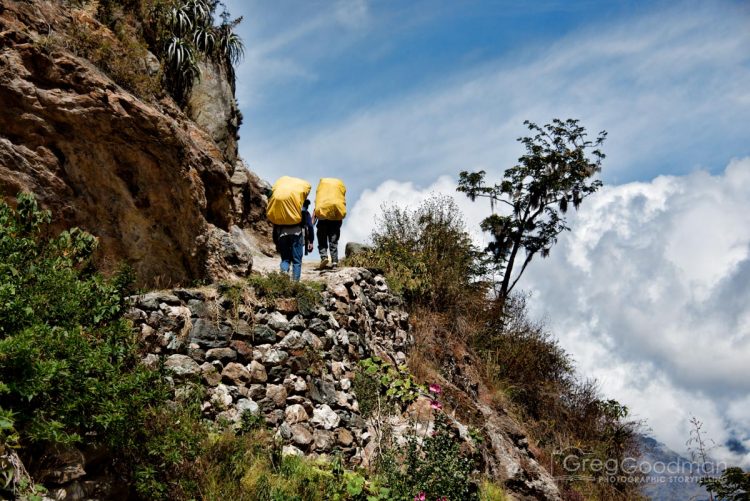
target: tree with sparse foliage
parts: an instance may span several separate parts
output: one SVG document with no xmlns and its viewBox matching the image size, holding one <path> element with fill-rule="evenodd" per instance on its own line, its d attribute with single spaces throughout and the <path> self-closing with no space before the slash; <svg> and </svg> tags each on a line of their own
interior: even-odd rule
<svg viewBox="0 0 750 501">
<path fill-rule="evenodd" d="M 554 119 L 551 124 L 540 126 L 528 121 L 524 122 L 533 135 L 517 139 L 525 146 L 525 154 L 519 158 L 519 163 L 505 171 L 499 184 L 489 185 L 485 183 L 486 171 L 473 172 L 461 171 L 458 190 L 465 193 L 473 202 L 479 197 L 490 199 L 493 211 L 497 205 L 507 209 L 502 215 L 494 213 L 481 223 L 482 229 L 492 235 L 493 239 L 488 248 L 492 258 L 503 272 L 497 293 L 501 303 L 511 293 L 534 256 L 547 257 L 561 232 L 568 230 L 566 214 L 570 207 L 577 209 L 584 198 L 597 191 L 603 183 L 593 177 L 601 170 L 601 162 L 605 157 L 599 148 L 607 136 L 605 131 L 600 132 L 595 140 L 589 140 L 585 128 L 575 119 L 562 120 Z"/>
</svg>

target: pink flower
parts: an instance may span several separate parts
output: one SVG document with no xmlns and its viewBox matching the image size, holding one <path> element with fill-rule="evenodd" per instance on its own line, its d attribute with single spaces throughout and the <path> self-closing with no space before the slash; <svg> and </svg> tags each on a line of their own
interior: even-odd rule
<svg viewBox="0 0 750 501">
<path fill-rule="evenodd" d="M 443 409 L 442 408 L 442 404 L 439 402 L 435 400 L 432 400 L 430 404 L 432 409 L 439 410 Z"/>
<path fill-rule="evenodd" d="M 440 385 L 438 384 L 430 384 L 429 387 L 429 391 L 432 393 L 436 394 L 436 395 L 441 393 L 442 391 L 442 389 Z"/>
<path fill-rule="evenodd" d="M 426 496 L 424 492 L 420 492 L 419 494 L 414 497 L 414 501 L 425 501 L 426 497 Z"/>
</svg>

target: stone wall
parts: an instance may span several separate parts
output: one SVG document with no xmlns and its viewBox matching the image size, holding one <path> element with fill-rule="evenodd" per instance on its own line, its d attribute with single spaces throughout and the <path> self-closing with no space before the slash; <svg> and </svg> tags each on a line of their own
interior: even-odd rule
<svg viewBox="0 0 750 501">
<path fill-rule="evenodd" d="M 401 307 L 400 299 L 390 294 L 383 278 L 363 269 L 348 268 L 328 275 L 326 288 L 322 293 L 322 304 L 314 307 L 288 299 L 268 301 L 255 297 L 253 289 L 210 287 L 154 292 L 136 298 L 134 309 L 128 314 L 149 352 L 144 362 L 157 366 L 162 356 L 171 372 L 178 392 L 184 382 L 200 380 L 207 388 L 203 409 L 206 417 L 239 425 L 244 412 L 262 417 L 269 426 L 276 428 L 287 453 L 311 455 L 337 451 L 354 464 L 361 463 L 370 436 L 352 389 L 355 365 L 360 358 L 376 355 L 398 364 L 404 364 L 410 339 L 408 316 Z"/>
</svg>

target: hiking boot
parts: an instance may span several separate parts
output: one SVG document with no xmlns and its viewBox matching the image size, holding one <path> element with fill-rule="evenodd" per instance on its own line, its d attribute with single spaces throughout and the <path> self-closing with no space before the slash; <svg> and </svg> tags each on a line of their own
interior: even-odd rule
<svg viewBox="0 0 750 501">
<path fill-rule="evenodd" d="M 326 257 L 322 257 L 321 260 L 319 268 L 321 269 L 325 269 L 327 267 L 328 263 L 328 258 Z"/>
<path fill-rule="evenodd" d="M 338 262 L 332 262 L 331 266 L 334 270 L 335 269 L 338 267 Z"/>
</svg>

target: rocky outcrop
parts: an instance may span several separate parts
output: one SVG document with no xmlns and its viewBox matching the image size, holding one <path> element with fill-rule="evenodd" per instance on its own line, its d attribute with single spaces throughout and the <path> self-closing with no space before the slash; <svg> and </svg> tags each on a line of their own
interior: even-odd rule
<svg viewBox="0 0 750 501">
<path fill-rule="evenodd" d="M 194 84 L 188 97 L 186 111 L 190 118 L 207 132 L 224 155 L 226 160 L 233 165 L 238 159 L 238 133 L 241 119 L 241 115 L 235 98 L 234 91 L 233 77 L 226 66 L 211 60 L 206 60 L 198 62 L 200 77 Z"/>
<path fill-rule="evenodd" d="M 48 35 L 72 22 L 71 8 L 62 1 L 19 2 L 7 0 L 0 7 L 0 196 L 12 200 L 20 191 L 33 192 L 44 207 L 52 210 L 56 229 L 78 225 L 100 239 L 99 265 L 105 271 L 123 261 L 133 266 L 141 285 L 185 284 L 197 279 L 216 280 L 249 271 L 252 241 L 232 227 L 258 218 L 254 202 L 262 203 L 258 183 L 244 183 L 243 207 L 235 206 L 234 161 L 227 161 L 227 143 L 218 145 L 210 133 L 189 119 L 170 99 L 164 98 L 158 103 L 145 102 L 120 87 L 94 65 L 64 49 L 46 43 Z M 92 17 L 85 22 L 96 24 Z"/>
</svg>

